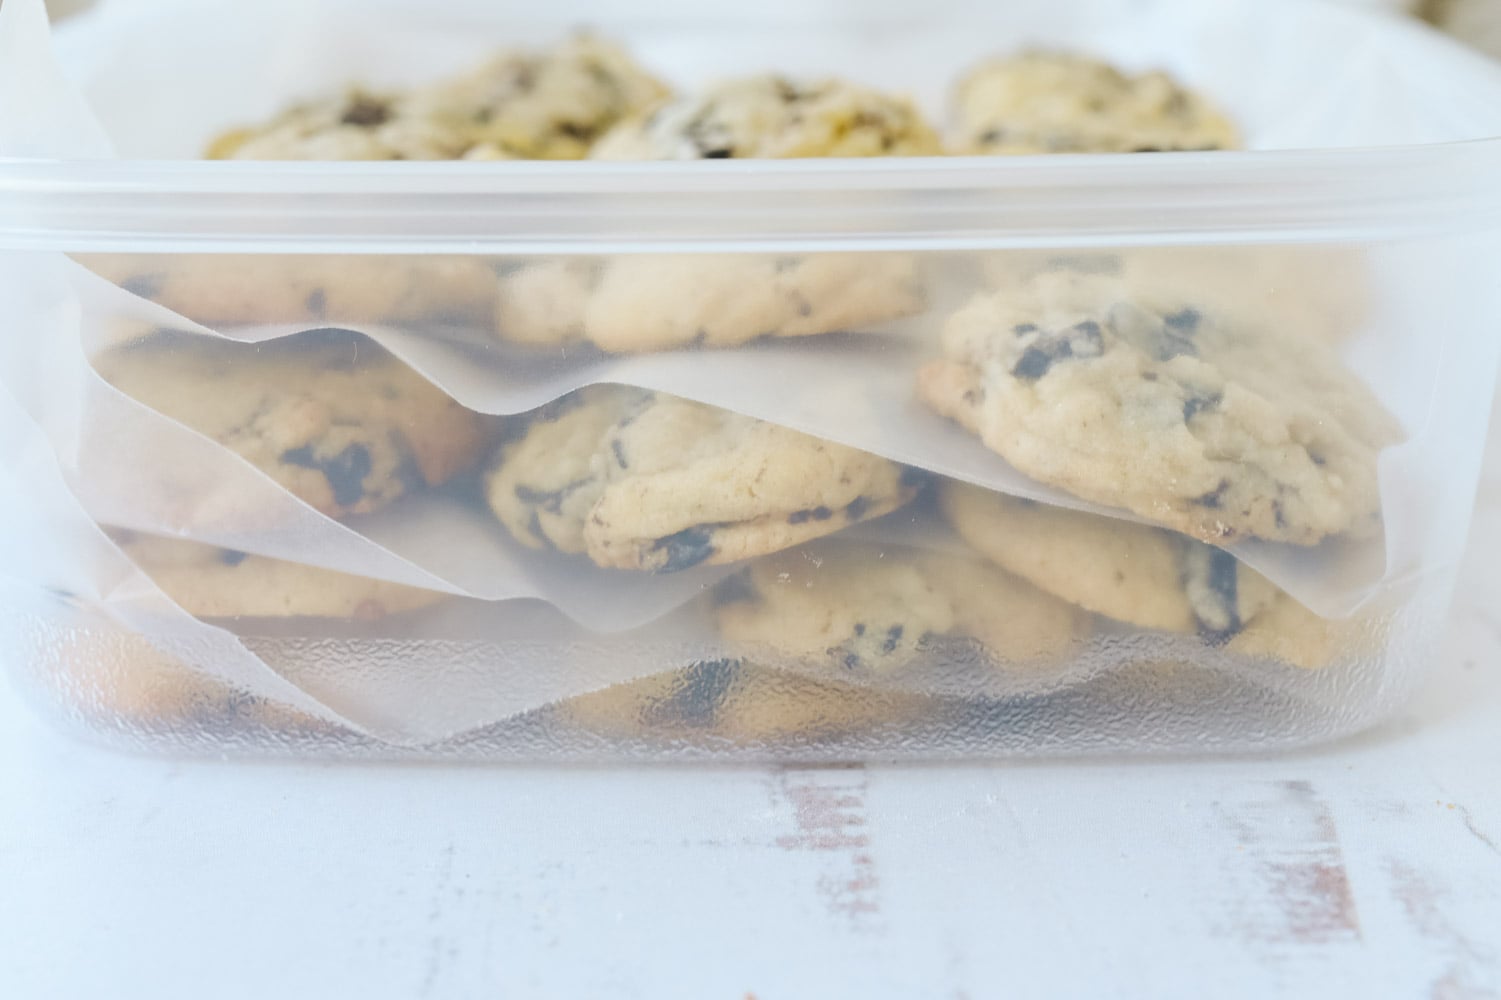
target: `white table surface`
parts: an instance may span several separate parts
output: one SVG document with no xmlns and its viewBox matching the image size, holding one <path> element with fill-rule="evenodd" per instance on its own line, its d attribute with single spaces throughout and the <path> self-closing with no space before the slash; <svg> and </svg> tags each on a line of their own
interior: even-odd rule
<svg viewBox="0 0 1501 1000">
<path fill-rule="evenodd" d="M 677 998 L 1138 996 L 1143 997 L 1430 997 L 1436 1000 L 1501 996 L 1501 571 L 1501 440 L 1494 440 L 1452 628 L 1427 694 L 1393 725 L 1333 748 L 1258 759 L 1132 760 L 895 768 L 597 769 L 326 765 L 162 760 L 114 755 L 53 734 L 0 685 L 0 998 L 603 997 Z"/>
</svg>

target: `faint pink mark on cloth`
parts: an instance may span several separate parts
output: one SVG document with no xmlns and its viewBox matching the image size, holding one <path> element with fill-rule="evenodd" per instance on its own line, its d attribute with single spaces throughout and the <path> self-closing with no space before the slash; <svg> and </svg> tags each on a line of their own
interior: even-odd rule
<svg viewBox="0 0 1501 1000">
<path fill-rule="evenodd" d="M 777 769 L 772 780 L 773 799 L 790 807 L 795 831 L 775 838 L 775 846 L 789 852 L 815 852 L 829 857 L 825 871 L 819 876 L 818 889 L 830 913 L 860 924 L 879 911 L 879 881 L 871 853 L 866 804 L 867 774 L 862 765 L 809 768 L 792 767 Z"/>
<path fill-rule="evenodd" d="M 1252 794 L 1237 800 L 1216 802 L 1217 812 L 1236 837 L 1239 850 L 1226 876 L 1235 915 L 1234 932 L 1247 941 L 1273 944 L 1272 955 L 1287 945 L 1323 945 L 1361 940 L 1360 922 L 1333 815 L 1309 782 L 1302 780 L 1255 786 Z"/>
<path fill-rule="evenodd" d="M 1433 1000 L 1465 1000 L 1472 997 L 1496 996 L 1495 984 L 1501 981 L 1501 956 L 1495 948 L 1476 941 L 1461 931 L 1459 923 L 1447 912 L 1452 908 L 1448 890 L 1407 863 L 1390 858 L 1386 865 L 1394 898 L 1398 901 L 1414 930 L 1442 953 L 1445 969 L 1430 987 L 1427 995 Z"/>
</svg>

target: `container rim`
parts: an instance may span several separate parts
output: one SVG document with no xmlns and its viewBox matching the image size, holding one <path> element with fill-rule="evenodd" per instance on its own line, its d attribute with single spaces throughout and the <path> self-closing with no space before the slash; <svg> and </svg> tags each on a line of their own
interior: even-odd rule
<svg viewBox="0 0 1501 1000">
<path fill-rule="evenodd" d="M 1501 228 L 1501 138 L 1378 148 L 1008 157 L 957 157 L 763 161 L 418 163 L 0 159 L 0 249 L 81 252 L 434 253 L 606 253 L 656 251 L 976 249 L 1030 246 L 1350 240 Z"/>
</svg>

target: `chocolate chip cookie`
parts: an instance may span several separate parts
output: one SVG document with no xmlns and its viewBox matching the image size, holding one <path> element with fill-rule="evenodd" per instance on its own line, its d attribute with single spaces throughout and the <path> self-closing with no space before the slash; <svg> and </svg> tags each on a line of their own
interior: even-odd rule
<svg viewBox="0 0 1501 1000">
<path fill-rule="evenodd" d="M 942 152 L 940 137 L 910 101 L 850 82 L 830 79 L 803 81 L 772 74 L 723 81 L 696 95 L 663 104 L 642 117 L 623 122 L 604 137 L 590 155 L 596 159 L 625 160 L 913 156 L 938 155 Z"/>
<path fill-rule="evenodd" d="M 1014 57 L 989 60 L 970 70 L 956 86 L 953 97 L 957 152 L 972 154 L 1024 154 L 1114 152 L 1152 152 L 1233 149 L 1241 144 L 1235 127 L 1207 100 L 1160 71 L 1131 76 L 1104 62 L 1081 55 L 1061 52 L 1031 51 Z"/>
<path fill-rule="evenodd" d="M 912 255 L 831 253 L 805 256 L 728 254 L 672 255 L 641 254 L 604 259 L 553 259 L 524 263 L 501 274 L 495 325 L 504 340 L 541 345 L 588 343 L 610 353 L 638 353 L 686 347 L 728 348 L 762 338 L 801 337 L 839 331 L 857 331 L 919 311 L 925 301 L 918 262 Z"/>
<path fill-rule="evenodd" d="M 981 295 L 950 318 L 942 334 L 943 358 L 920 371 L 918 394 L 934 411 L 954 419 L 1025 474 L 1090 501 L 1124 508 L 1155 523 L 1213 543 L 1252 537 L 1310 546 L 1337 534 L 1369 535 L 1379 527 L 1378 451 L 1401 437 L 1395 422 L 1370 392 L 1325 345 L 1275 329 L 1227 324 L 1181 297 L 1166 297 L 1111 276 L 1060 272 L 1040 275 L 1025 291 Z"/>
<path fill-rule="evenodd" d="M 253 346 L 184 334 L 158 334 L 131 346 L 111 350 L 94 360 L 100 375 L 125 394 L 233 450 L 309 505 L 332 517 L 372 512 L 412 491 L 443 484 L 478 462 L 488 442 L 490 421 L 456 403 L 414 371 L 364 337 L 340 331 L 319 331 Z"/>
<path fill-rule="evenodd" d="M 512 535 L 527 546 L 584 554 L 603 567 L 668 572 L 703 564 L 722 564 L 776 551 L 892 511 L 914 498 L 925 477 L 890 461 L 762 421 L 679 398 L 617 386 L 597 386 L 580 391 L 538 412 L 523 431 L 502 448 L 485 482 L 490 506 Z"/>
<path fill-rule="evenodd" d="M 226 133 L 209 146 L 210 158 L 309 160 L 579 159 L 586 155 L 594 141 L 613 125 L 667 97 L 668 89 L 614 44 L 581 34 L 549 50 L 503 53 L 470 73 L 401 93 L 379 94 L 360 89 L 294 107 L 263 125 Z"/>
<path fill-rule="evenodd" d="M 948 642 L 951 655 L 957 655 L 954 640 L 978 645 L 989 662 L 1006 668 L 1056 662 L 1087 635 L 1088 619 L 1084 613 L 979 559 L 958 555 L 829 539 L 761 559 L 717 588 L 714 597 L 716 623 L 726 640 L 755 643 L 801 664 L 825 667 L 833 674 L 860 672 L 879 675 L 906 667 Z"/>
</svg>

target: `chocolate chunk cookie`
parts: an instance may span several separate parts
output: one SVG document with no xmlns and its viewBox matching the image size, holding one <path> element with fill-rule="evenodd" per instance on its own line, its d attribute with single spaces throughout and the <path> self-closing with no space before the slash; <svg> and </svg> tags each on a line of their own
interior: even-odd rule
<svg viewBox="0 0 1501 1000">
<path fill-rule="evenodd" d="M 460 405 L 368 339 L 339 331 L 321 332 L 250 346 L 193 335 L 158 334 L 135 345 L 110 351 L 94 361 L 101 376 L 124 393 L 234 451 L 311 506 L 332 517 L 371 512 L 418 488 L 443 484 L 474 464 L 487 446 L 489 421 Z"/>
<path fill-rule="evenodd" d="M 879 674 L 907 667 L 945 638 L 975 641 L 992 663 L 1009 666 L 1056 662 L 1087 635 L 1087 615 L 977 558 L 827 539 L 756 561 L 739 575 L 724 582 L 715 592 L 715 616 L 722 635 L 729 640 L 756 643 L 800 663 L 825 666 L 833 673 L 857 671 Z"/>
<path fill-rule="evenodd" d="M 831 253 L 811 256 L 759 255 L 634 255 L 607 259 L 542 260 L 526 264 L 501 276 L 495 323 L 502 339 L 541 345 L 587 342 L 610 353 L 639 353 L 685 347 L 729 348 L 760 338 L 800 337 L 839 331 L 858 331 L 921 310 L 925 298 L 917 261 L 912 255 Z"/>
<path fill-rule="evenodd" d="M 123 552 L 187 613 L 202 618 L 258 617 L 327 617 L 371 620 L 432 605 L 446 598 L 444 594 L 183 540 L 112 531 Z"/>
<path fill-rule="evenodd" d="M 941 485 L 940 505 L 949 522 L 971 546 L 998 565 L 1061 599 L 1116 620 L 1145 628 L 1198 633 L 1217 643 L 1239 633 L 1277 598 L 1279 591 L 1268 581 L 1224 551 L 1167 530 L 1036 503 L 951 481 Z"/>
<path fill-rule="evenodd" d="M 617 46 L 583 34 L 545 51 L 503 53 L 473 72 L 399 94 L 376 94 L 357 88 L 337 97 L 300 104 L 261 126 L 236 130 L 219 137 L 207 150 L 210 158 L 317 160 L 578 159 L 586 155 L 594 141 L 614 124 L 660 101 L 669 91 Z"/>
<path fill-rule="evenodd" d="M 792 738 L 803 740 L 832 736 L 866 728 L 889 729 L 938 714 L 944 703 L 938 698 L 815 681 L 794 673 L 723 660 L 700 663 L 563 701 L 547 711 L 569 725 L 606 736 L 692 742 L 703 739 L 741 744 Z"/>
<path fill-rule="evenodd" d="M 1236 129 L 1208 100 L 1188 90 L 1163 71 L 1131 76 L 1102 61 L 1071 53 L 1034 51 L 1008 58 L 989 60 L 969 71 L 957 85 L 952 99 L 958 152 L 974 154 L 1023 154 L 1113 152 L 1151 152 L 1232 149 L 1240 145 Z"/>
<path fill-rule="evenodd" d="M 937 412 L 957 421 L 1027 475 L 1095 502 L 1124 508 L 1154 522 L 1212 543 L 1254 537 L 1309 546 L 1335 534 L 1370 535 L 1379 526 L 1378 451 L 1401 437 L 1396 424 L 1366 387 L 1324 345 L 1269 327 L 1231 326 L 1181 298 L 1167 298 L 1110 276 L 1070 273 L 1041 274 L 1024 293 L 981 295 L 949 319 L 942 336 L 943 357 L 920 372 L 919 396 Z"/>
<path fill-rule="evenodd" d="M 493 271 L 478 258 L 425 256 L 191 255 L 80 255 L 76 259 L 86 267 L 129 292 L 150 299 L 194 321 L 214 328 L 308 322 L 319 326 L 371 323 L 399 326 L 438 325 L 490 328 L 496 304 L 496 281 Z"/>
<path fill-rule="evenodd" d="M 596 159 L 623 160 L 916 156 L 942 154 L 940 137 L 909 101 L 841 80 L 799 81 L 771 74 L 724 81 L 698 94 L 659 106 L 648 115 L 622 123 L 604 137 L 590 155 Z"/>
<path fill-rule="evenodd" d="M 674 397 L 617 386 L 598 386 L 580 391 L 539 412 L 524 431 L 502 449 L 486 480 L 490 507 L 516 539 L 531 547 L 586 554 L 600 566 L 666 572 L 703 564 L 720 564 L 773 552 L 892 511 L 915 497 L 924 477 L 890 461 L 748 417 Z"/>
</svg>

